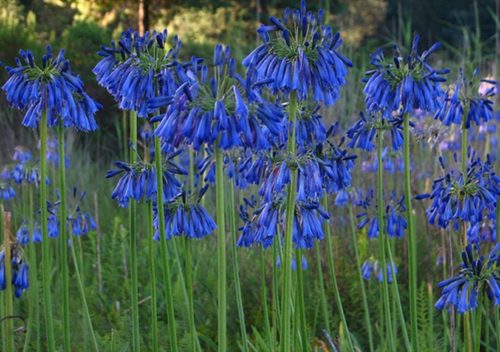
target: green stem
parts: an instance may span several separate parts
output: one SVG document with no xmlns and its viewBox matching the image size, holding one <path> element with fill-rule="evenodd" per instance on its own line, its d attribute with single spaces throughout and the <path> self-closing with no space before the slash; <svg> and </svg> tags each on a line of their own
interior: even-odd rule
<svg viewBox="0 0 500 352">
<path fill-rule="evenodd" d="M 294 165 L 290 172 L 290 184 L 288 185 L 286 207 L 286 217 L 284 255 L 282 258 L 283 278 L 283 285 L 281 317 L 281 352 L 289 352 L 291 349 L 291 316 L 293 288 L 292 281 L 292 268 L 291 268 L 293 248 L 293 221 L 295 210 L 296 187 L 297 169 Z M 289 157 L 294 159 L 296 154 L 296 121 L 298 104 L 296 91 L 290 92 L 289 113 L 289 124 L 291 128 L 288 138 L 288 149 Z"/>
<path fill-rule="evenodd" d="M 165 290 L 165 296 L 167 312 L 168 326 L 168 330 L 171 352 L 178 352 L 175 315 L 171 279 L 171 270 L 168 255 L 166 232 L 165 225 L 164 210 L 163 187 L 162 155 L 161 152 L 161 143 L 159 138 L 155 136 L 154 140 L 155 150 L 155 163 L 156 171 L 157 193 L 157 211 L 160 240 L 161 258 L 163 266 L 163 270 Z"/>
<path fill-rule="evenodd" d="M 63 291 L 63 324 L 64 346 L 65 351 L 71 351 L 70 326 L 69 286 L 68 259 L 67 247 L 68 245 L 68 240 L 66 222 L 66 186 L 65 163 L 64 128 L 62 120 L 61 120 L 58 127 L 58 142 L 59 164 L 59 182 L 60 204 L 59 208 L 60 228 L 60 248 Z"/>
<path fill-rule="evenodd" d="M 378 236 L 380 261 L 382 273 L 382 280 L 383 308 L 385 319 L 385 325 L 388 336 L 390 349 L 394 351 L 396 350 L 396 345 L 392 325 L 390 307 L 389 287 L 388 282 L 387 267 L 385 243 L 385 230 L 384 210 L 383 187 L 383 162 L 382 158 L 383 140 L 383 133 L 380 129 L 377 133 L 377 160 L 378 164 L 377 171 L 377 200 L 378 222 L 379 227 Z M 392 263 L 390 263 L 392 271 Z"/>
<path fill-rule="evenodd" d="M 188 300 L 188 308 L 190 331 L 190 343 L 192 351 L 199 351 L 200 349 L 196 324 L 194 308 L 193 287 L 193 273 L 194 275 L 192 260 L 192 241 L 188 238 L 184 238 L 185 246 L 185 258 L 186 284 Z M 189 185 L 191 193 L 194 194 L 195 190 L 195 176 L 194 153 L 193 149 L 189 149 Z"/>
<path fill-rule="evenodd" d="M 82 299 L 82 303 L 84 311 L 83 314 L 88 326 L 92 340 L 94 351 L 99 351 L 99 349 L 92 321 L 90 316 L 90 312 L 88 306 L 87 300 L 86 298 L 84 285 L 81 277 L 77 259 L 74 247 L 74 243 L 70 244 L 71 252 L 74 268 L 75 273 L 79 291 Z"/>
<path fill-rule="evenodd" d="M 28 247 L 28 252 L 30 269 L 29 278 L 30 282 L 29 297 L 29 304 L 28 323 L 27 332 L 23 349 L 24 352 L 28 352 L 30 349 L 30 343 L 35 329 L 38 331 L 40 325 L 39 320 L 38 295 L 38 268 L 36 250 L 36 246 L 31 237 Z M 30 228 L 30 233 L 33 234 L 34 226 L 34 209 L 33 190 L 33 186 L 29 185 L 29 207 L 28 212 Z M 39 351 L 39 343 L 38 334 L 37 332 L 35 339 L 36 350 Z"/>
<path fill-rule="evenodd" d="M 474 352 L 480 352 L 481 343 L 482 323 L 482 297 L 480 293 L 478 296 L 478 307 L 475 311 L 474 334 Z"/>
<path fill-rule="evenodd" d="M 333 248 L 332 237 L 330 228 L 330 224 L 327 220 L 324 225 L 325 237 L 326 244 L 327 250 L 327 258 L 329 266 L 329 270 L 332 281 L 334 291 L 334 295 L 339 313 L 343 327 L 345 331 L 348 348 L 349 351 L 355 351 L 350 332 L 345 315 L 342 303 L 341 295 L 339 290 L 336 276 L 335 259 L 333 253 Z M 323 205 L 324 211 L 328 212 L 328 200 L 325 195 L 323 198 Z"/>
<path fill-rule="evenodd" d="M 374 346 L 372 328 L 372 323 L 370 317 L 369 307 L 365 285 L 361 269 L 362 264 L 359 253 L 358 244 L 356 233 L 356 229 L 354 219 L 354 217 L 351 204 L 349 207 L 349 219 L 353 242 L 353 247 L 355 254 L 356 263 L 360 285 L 363 303 L 364 311 L 365 325 L 368 333 L 369 351 L 372 352 L 374 351 Z"/>
<path fill-rule="evenodd" d="M 130 289 L 131 301 L 132 327 L 132 350 L 135 352 L 140 352 L 140 340 L 139 317 L 138 288 L 137 246 L 137 209 L 135 201 L 131 199 L 129 209 L 129 247 L 130 265 L 131 285 Z M 137 113 L 131 110 L 130 115 L 130 142 L 131 144 L 129 154 L 130 164 L 134 164 L 137 160 Z"/>
<path fill-rule="evenodd" d="M 12 270 L 11 265 L 12 265 L 11 250 L 11 239 L 9 226 L 9 222 L 5 220 L 8 214 L 4 212 L 4 208 L 3 203 L 0 203 L 0 231 L 3 235 L 4 253 L 4 261 L 5 279 L 6 285 L 4 299 L 4 314 L 6 318 L 2 323 L 5 327 L 5 347 L 7 351 L 15 351 L 13 320 L 12 318 L 13 314 Z"/>
<path fill-rule="evenodd" d="M 318 282 L 320 289 L 320 301 L 323 318 L 324 328 L 330 333 L 330 320 L 329 318 L 330 314 L 328 310 L 328 305 L 326 295 L 326 290 L 324 280 L 323 270 L 322 266 L 320 246 L 315 246 L 316 255 L 316 259 L 318 271 Z"/>
<path fill-rule="evenodd" d="M 307 326 L 305 313 L 304 290 L 304 282 L 302 264 L 302 250 L 296 248 L 295 253 L 296 268 L 297 278 L 297 299 L 296 304 L 297 308 L 297 312 L 299 319 L 299 323 L 302 346 L 303 351 L 307 352 L 309 350 L 308 341 Z"/>
<path fill-rule="evenodd" d="M 227 336 L 226 315 L 227 311 L 226 304 L 226 287 L 227 283 L 226 272 L 226 246 L 225 219 L 224 192 L 223 156 L 223 154 L 218 145 L 218 141 L 215 147 L 216 167 L 216 207 L 218 231 L 217 253 L 218 265 L 218 341 L 218 352 L 225 352 L 227 347 Z"/>
<path fill-rule="evenodd" d="M 259 252 L 260 266 L 260 273 L 261 297 L 265 328 L 266 338 L 267 344 L 270 351 L 274 347 L 274 342 L 271 330 L 270 323 L 268 308 L 267 295 L 266 282 L 265 267 L 266 269 L 265 260 L 265 256 L 264 249 L 260 248 Z"/>
<path fill-rule="evenodd" d="M 158 337 L 158 324 L 157 301 L 157 285 L 155 265 L 156 265 L 156 258 L 155 247 L 153 241 L 154 230 L 153 225 L 153 208 L 152 201 L 149 201 L 147 209 L 148 213 L 147 212 L 148 243 L 148 249 L 149 253 L 148 259 L 150 278 L 151 304 L 151 326 L 152 352 L 159 352 Z"/>
<path fill-rule="evenodd" d="M 45 320 L 45 324 L 47 340 L 47 349 L 51 351 L 56 351 L 53 322 L 52 299 L 51 287 L 50 246 L 48 234 L 48 220 L 47 197 L 47 186 L 46 182 L 47 172 L 47 163 L 46 159 L 47 145 L 47 115 L 45 111 L 42 114 L 39 124 L 40 134 L 40 196 L 41 218 L 42 246 L 42 280 Z"/>
<path fill-rule="evenodd" d="M 242 351 L 248 351 L 249 344 L 246 329 L 245 316 L 244 312 L 240 278 L 236 242 L 237 230 L 235 208 L 234 184 L 232 180 L 229 183 L 229 204 L 228 209 L 231 228 L 231 233 L 233 237 L 231 248 L 232 263 L 235 288 L 235 292 L 241 336 L 242 336 Z M 267 305 L 265 301 L 262 304 Z"/>
<path fill-rule="evenodd" d="M 412 196 L 411 190 L 410 165 L 410 117 L 408 113 L 404 113 L 404 169 L 405 191 L 406 214 L 408 229 L 408 245 L 409 267 L 409 295 L 412 349 L 415 352 L 419 352 L 419 342 L 417 316 L 417 244 L 415 230 L 415 225 L 413 219 Z"/>
<path fill-rule="evenodd" d="M 273 241 L 272 248 L 272 262 L 273 272 L 272 293 L 273 297 L 272 308 L 273 332 L 273 341 L 278 341 L 278 334 L 279 330 L 278 325 L 280 320 L 281 314 L 280 308 L 280 304 L 279 279 L 279 271 L 276 265 L 278 258 L 282 258 L 281 257 L 278 252 L 278 245 L 281 249 L 281 244 L 277 241 Z M 280 229 L 278 227 L 278 234 Z"/>
<path fill-rule="evenodd" d="M 396 274 L 393 274 L 393 284 L 392 282 L 393 290 L 393 294 L 395 298 L 397 309 L 398 312 L 402 330 L 404 343 L 407 351 L 411 351 L 411 346 L 407 331 L 406 322 L 400 299 L 398 283 Z M 394 263 L 394 258 L 392 252 L 391 245 L 386 235 L 386 242 L 388 253 L 390 263 Z M 433 312 L 433 310 L 430 311 Z"/>
</svg>

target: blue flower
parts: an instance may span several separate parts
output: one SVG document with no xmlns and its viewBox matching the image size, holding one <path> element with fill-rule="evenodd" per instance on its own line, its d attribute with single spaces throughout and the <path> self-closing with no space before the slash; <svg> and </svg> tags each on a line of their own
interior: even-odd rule
<svg viewBox="0 0 500 352">
<path fill-rule="evenodd" d="M 265 248 L 269 247 L 273 242 L 278 232 L 278 227 L 283 229 L 286 221 L 285 210 L 282 198 L 269 202 L 264 202 L 250 217 L 247 208 L 253 208 L 254 204 L 246 202 L 246 206 L 240 208 L 240 217 L 244 222 L 244 226 L 239 229 L 243 232 L 237 242 L 238 246 L 248 247 L 256 243 L 261 245 Z M 293 223 L 293 240 L 295 247 L 299 249 L 312 248 L 315 241 L 324 239 L 323 223 L 329 219 L 329 215 L 322 209 L 317 201 L 309 200 L 307 201 L 298 201 L 295 207 Z"/>
<path fill-rule="evenodd" d="M 23 262 L 23 263 L 19 264 L 17 268 L 13 272 L 13 285 L 15 289 L 15 297 L 20 298 L 22 294 L 25 290 L 29 288 L 29 272 L 28 265 Z"/>
<path fill-rule="evenodd" d="M 435 118 L 440 120 L 447 126 L 453 123 L 460 125 L 463 123 L 465 110 L 467 110 L 467 116 L 465 120 L 465 126 L 468 130 L 473 122 L 478 125 L 494 118 L 493 105 L 493 101 L 496 90 L 496 82 L 488 80 L 482 80 L 482 83 L 490 86 L 482 91 L 479 88 L 478 70 L 474 70 L 473 79 L 467 82 L 462 70 L 461 70 L 452 92 L 450 89 L 447 91 L 444 103 L 436 113 Z"/>
<path fill-rule="evenodd" d="M 130 199 L 138 201 L 145 199 L 148 200 L 156 197 L 157 192 L 156 173 L 156 168 L 154 165 L 141 161 L 131 165 L 120 161 L 116 161 L 115 165 L 118 169 L 109 170 L 106 177 L 110 178 L 118 175 L 122 175 L 112 193 L 112 199 L 116 199 L 121 207 L 127 207 Z M 186 175 L 187 171 L 173 161 L 173 158 L 179 154 L 178 152 L 170 154 L 164 162 L 163 173 L 163 196 L 166 201 L 180 193 L 181 184 L 174 175 L 179 174 Z"/>
<path fill-rule="evenodd" d="M 12 187 L 5 183 L 1 181 L 0 182 L 0 200 L 6 201 L 12 199 L 16 196 L 16 192 L 15 191 Z"/>
<path fill-rule="evenodd" d="M 426 60 L 440 47 L 440 43 L 436 43 L 421 54 L 418 53 L 418 46 L 420 38 L 417 34 L 413 40 L 411 52 L 407 55 L 401 55 L 399 48 L 395 45 L 395 55 L 390 61 L 385 59 L 382 49 L 377 49 L 371 56 L 371 64 L 375 67 L 367 72 L 366 84 L 363 91 L 366 97 L 366 106 L 369 111 L 381 110 L 389 115 L 393 112 L 404 113 L 410 113 L 418 109 L 433 113 L 441 107 L 440 98 L 444 94 L 439 84 L 445 80 L 444 76 L 450 70 L 434 70 Z"/>
<path fill-rule="evenodd" d="M 206 144 L 210 146 L 217 142 L 220 148 L 227 150 L 243 146 L 252 147 L 255 141 L 260 149 L 269 149 L 269 143 L 261 128 L 261 121 L 269 120 L 269 115 L 277 113 L 277 107 L 266 106 L 263 102 L 254 101 L 252 107 L 243 97 L 239 87 L 243 79 L 235 74 L 235 61 L 231 54 L 230 48 L 216 45 L 214 52 L 214 70 L 210 70 L 205 64 L 198 69 L 198 65 L 192 61 L 191 67 L 184 75 L 182 69 L 177 70 L 180 85 L 172 96 L 163 96 L 156 99 L 151 99 L 149 105 L 151 109 L 167 106 L 166 112 L 153 117 L 150 121 L 159 122 L 154 134 L 172 146 L 177 147 L 184 143 L 191 145 L 197 151 Z M 273 119 L 278 119 L 283 115 L 280 111 Z M 213 71 L 213 77 L 208 73 Z"/>
<path fill-rule="evenodd" d="M 184 192 L 180 194 L 175 198 L 168 201 L 165 205 L 165 209 L 164 213 L 165 219 L 165 228 L 166 238 L 170 239 L 174 236 L 179 236 L 184 235 L 191 239 L 199 239 L 212 233 L 217 227 L 215 222 L 204 207 L 200 203 L 200 201 L 209 186 L 204 186 L 199 193 L 191 197 L 187 196 Z M 155 225 L 155 239 L 160 240 L 158 214 L 155 209 L 154 227 Z"/>
<path fill-rule="evenodd" d="M 243 65 L 247 67 L 255 67 L 259 79 L 270 79 L 268 85 L 275 93 L 280 91 L 288 93 L 294 90 L 297 91 L 299 100 L 306 100 L 310 98 L 317 102 L 323 102 L 327 105 L 334 104 L 338 98 L 341 87 L 346 83 L 347 68 L 353 66 L 351 62 L 337 51 L 342 43 L 339 33 L 333 34 L 331 27 L 323 24 L 324 15 L 321 9 L 316 16 L 311 12 L 306 11 L 306 2 L 302 0 L 299 10 L 286 9 L 282 20 L 270 16 L 271 25 L 261 25 L 258 31 L 263 43 L 259 46 L 243 60 Z"/>
<path fill-rule="evenodd" d="M 426 211 L 429 223 L 446 229 L 451 222 L 458 229 L 459 220 L 475 224 L 482 219 L 485 212 L 493 211 L 496 208 L 497 198 L 500 194 L 500 178 L 496 176 L 493 170 L 490 158 L 483 164 L 480 159 L 472 157 L 465 176 L 458 172 L 452 171 L 445 173 L 445 175 L 434 180 L 431 193 L 417 196 L 417 199 L 431 198 L 432 202 Z M 444 163 L 440 157 L 442 167 L 444 168 Z"/>
<path fill-rule="evenodd" d="M 403 145 L 403 135 L 402 126 L 403 120 L 400 118 L 387 117 L 377 112 L 368 112 L 366 113 L 360 112 L 360 119 L 347 131 L 347 135 L 351 140 L 348 146 L 351 148 L 356 148 L 367 151 L 372 151 L 374 148 L 373 140 L 375 136 L 385 130 L 390 130 L 392 145 L 393 150 L 399 150 Z"/>
<path fill-rule="evenodd" d="M 460 314 L 465 313 L 478 307 L 478 296 L 482 293 L 481 289 L 485 287 L 487 297 L 492 301 L 495 306 L 500 306 L 500 245 L 498 242 L 491 251 L 486 261 L 482 255 L 478 257 L 479 249 L 475 246 L 468 245 L 462 253 L 462 261 L 459 273 L 456 275 L 439 283 L 438 287 L 442 288 L 441 296 L 435 305 L 435 308 L 441 310 L 449 306 L 454 306 Z"/>
<path fill-rule="evenodd" d="M 21 245 L 25 245 L 29 243 L 30 241 L 30 232 L 28 226 L 24 223 L 22 223 L 22 224 L 16 233 L 16 239 Z"/>
<path fill-rule="evenodd" d="M 147 32 L 142 36 L 131 30 L 123 32 L 117 46 L 113 41 L 110 47 L 102 47 L 98 54 L 104 58 L 96 66 L 93 71 L 96 75 L 98 83 L 107 89 L 113 96 L 118 103 L 120 109 L 137 111 L 139 117 L 147 117 L 150 111 L 148 107 L 149 100 L 161 96 L 169 96 L 173 94 L 177 86 L 174 67 L 181 66 L 177 59 L 182 43 L 176 36 L 173 37 L 171 49 L 167 48 L 167 31 L 159 32 Z"/>
<path fill-rule="evenodd" d="M 15 296 L 18 298 L 20 298 L 22 294 L 29 286 L 29 272 L 28 265 L 24 262 L 23 254 L 19 247 L 13 246 L 9 249 L 11 252 L 11 265 L 12 279 L 11 283 L 14 288 Z M 5 290 L 7 286 L 6 276 L 5 257 L 5 248 L 0 253 L 0 290 Z"/>
<path fill-rule="evenodd" d="M 377 279 L 379 282 L 383 282 L 383 275 L 384 273 L 381 266 L 379 261 L 375 259 L 371 258 L 363 262 L 361 269 L 362 275 L 364 280 L 368 281 L 373 277 Z M 386 263 L 386 268 L 387 282 L 392 283 L 394 279 L 394 275 L 397 275 L 398 269 L 396 263 Z"/>
<path fill-rule="evenodd" d="M 57 126 L 61 119 L 64 127 L 74 127 L 79 130 L 86 131 L 92 131 L 98 128 L 94 116 L 100 107 L 86 92 L 81 78 L 72 72 L 69 62 L 64 56 L 63 50 L 54 58 L 49 45 L 42 59 L 42 64 L 37 64 L 31 51 L 20 50 L 21 59 L 16 58 L 17 67 L 6 67 L 10 77 L 2 88 L 5 92 L 9 103 L 15 108 L 26 111 L 23 121 L 23 125 L 32 128 L 36 128 L 42 113 L 47 113 L 48 127 Z"/>
</svg>

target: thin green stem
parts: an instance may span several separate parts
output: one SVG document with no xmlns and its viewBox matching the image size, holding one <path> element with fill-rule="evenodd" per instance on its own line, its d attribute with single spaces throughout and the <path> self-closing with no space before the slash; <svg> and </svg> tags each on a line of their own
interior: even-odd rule
<svg viewBox="0 0 500 352">
<path fill-rule="evenodd" d="M 157 286 L 156 271 L 155 267 L 156 263 L 156 258 L 155 247 L 153 241 L 154 230 L 153 225 L 153 208 L 152 201 L 149 201 L 147 209 L 148 247 L 148 260 L 150 279 L 151 305 L 151 335 L 152 351 L 155 352 L 159 351 L 158 338 L 158 324 L 157 301 Z"/>
<path fill-rule="evenodd" d="M 47 162 L 46 158 L 47 148 L 47 115 L 45 111 L 42 114 L 39 124 L 40 134 L 40 196 L 41 218 L 42 246 L 42 282 L 44 303 L 45 323 L 48 350 L 52 351 L 56 350 L 53 321 L 52 300 L 51 285 L 50 246 L 48 234 L 48 220 L 47 197 L 47 186 L 46 182 L 47 174 Z"/>
<path fill-rule="evenodd" d="M 260 267 L 260 274 L 261 296 L 262 305 L 264 320 L 265 329 L 265 333 L 267 344 L 270 351 L 274 347 L 274 342 L 271 330 L 270 323 L 268 308 L 267 295 L 266 280 L 265 267 L 266 269 L 265 260 L 265 256 L 264 249 L 260 247 L 259 251 Z"/>
<path fill-rule="evenodd" d="M 184 240 L 185 259 L 186 285 L 188 300 L 188 308 L 190 331 L 190 343 L 192 351 L 199 351 L 200 349 L 196 324 L 194 307 L 193 288 L 193 273 L 194 275 L 192 259 L 192 242 L 187 236 Z M 193 149 L 189 149 L 189 188 L 192 194 L 195 192 L 195 176 L 194 153 Z"/>
<path fill-rule="evenodd" d="M 320 288 L 320 299 L 321 309 L 323 317 L 324 328 L 330 333 L 330 314 L 328 310 L 327 296 L 326 291 L 324 280 L 323 267 L 322 269 L 321 253 L 320 246 L 315 246 L 316 258 L 318 273 L 318 284 Z"/>
<path fill-rule="evenodd" d="M 13 300 L 12 269 L 11 246 L 11 239 L 9 225 L 10 227 L 9 221 L 5 221 L 10 214 L 5 213 L 3 203 L 0 203 L 0 231 L 3 235 L 4 255 L 5 281 L 6 283 L 4 299 L 4 314 L 6 318 L 2 323 L 5 327 L 5 347 L 7 351 L 15 351 L 15 349 L 13 319 L 11 318 L 13 315 Z"/>
<path fill-rule="evenodd" d="M 385 241 L 385 227 L 384 210 L 383 187 L 383 162 L 382 158 L 383 140 L 383 133 L 380 129 L 377 134 L 377 160 L 378 164 L 377 169 L 377 194 L 378 228 L 379 228 L 378 235 L 380 262 L 382 273 L 382 284 L 383 304 L 383 308 L 385 320 L 385 326 L 389 341 L 389 346 L 393 352 L 396 350 L 396 344 L 392 325 L 390 307 L 390 303 L 386 256 Z M 391 269 L 392 270 L 392 263 L 390 263 Z"/>
<path fill-rule="evenodd" d="M 155 163 L 156 171 L 157 193 L 157 213 L 160 238 L 160 243 L 161 257 L 163 268 L 164 282 L 168 324 L 168 331 L 170 343 L 170 348 L 172 352 L 178 352 L 176 329 L 175 312 L 174 307 L 171 278 L 171 271 L 168 253 L 164 212 L 163 185 L 162 155 L 161 152 L 161 142 L 159 138 L 155 136 L 154 140 L 155 150 Z"/>
<path fill-rule="evenodd" d="M 38 330 L 40 325 L 39 321 L 38 290 L 38 267 L 35 242 L 33 242 L 33 238 L 31 238 L 28 245 L 28 253 L 30 269 L 29 276 L 30 287 L 29 290 L 29 304 L 28 323 L 27 332 L 23 349 L 24 352 L 30 351 L 31 347 L 30 345 L 34 330 Z M 30 233 L 33 234 L 34 226 L 34 210 L 33 187 L 31 184 L 29 187 L 28 215 L 29 219 Z M 39 345 L 38 332 L 35 337 L 35 342 L 36 350 L 39 351 Z"/>
<path fill-rule="evenodd" d="M 293 288 L 292 281 L 292 268 L 291 268 L 293 248 L 293 220 L 295 211 L 295 207 L 297 170 L 294 165 L 290 172 L 290 184 L 288 185 L 286 207 L 286 219 L 285 234 L 284 257 L 282 257 L 283 279 L 283 290 L 281 315 L 281 352 L 287 352 L 291 351 L 291 316 Z M 296 121 L 298 104 L 296 91 L 290 92 L 290 100 L 288 108 L 289 112 L 288 118 L 291 129 L 288 138 L 288 149 L 289 157 L 294 159 L 296 154 Z"/>
<path fill-rule="evenodd" d="M 333 250 L 332 236 L 329 222 L 325 222 L 324 226 L 326 247 L 327 247 L 327 259 L 329 267 L 329 273 L 331 277 L 335 299 L 343 327 L 345 329 L 346 339 L 347 344 L 349 351 L 355 351 L 350 332 L 345 315 L 342 303 L 342 301 L 337 281 L 336 274 L 335 260 Z M 328 200 L 326 196 L 323 199 L 323 205 L 324 211 L 328 212 Z"/>
<path fill-rule="evenodd" d="M 218 274 L 218 352 L 225 352 L 227 347 L 227 326 L 226 321 L 227 305 L 226 290 L 227 281 L 226 258 L 226 246 L 225 217 L 224 192 L 223 154 L 218 145 L 219 141 L 216 141 L 217 145 L 215 146 L 216 168 L 216 206 L 218 233 L 217 248 Z"/>
<path fill-rule="evenodd" d="M 131 199 L 129 209 L 129 245 L 130 267 L 131 284 L 130 291 L 131 298 L 132 330 L 132 350 L 135 352 L 140 352 L 140 335 L 139 314 L 138 291 L 138 278 L 137 255 L 137 207 L 135 201 Z M 129 156 L 130 164 L 134 164 L 137 160 L 137 113 L 131 110 L 130 115 L 130 145 Z"/>
<path fill-rule="evenodd" d="M 482 297 L 480 293 L 478 296 L 478 308 L 475 310 L 474 315 L 475 320 L 474 323 L 474 352 L 480 352 L 481 343 L 482 325 Z"/>
<path fill-rule="evenodd" d="M 234 280 L 236 301 L 242 341 L 242 351 L 248 351 L 249 344 L 246 329 L 245 316 L 243 306 L 243 302 L 239 270 L 239 266 L 237 254 L 236 240 L 237 232 L 237 228 L 235 211 L 236 207 L 235 207 L 234 184 L 232 180 L 229 183 L 229 202 L 228 209 L 231 232 L 233 238 L 231 242 L 231 252 Z M 263 304 L 268 304 L 264 302 Z"/>
<path fill-rule="evenodd" d="M 409 285 L 409 298 L 410 310 L 411 336 L 412 348 L 413 352 L 419 352 L 418 322 L 417 317 L 417 244 L 415 230 L 415 225 L 413 219 L 412 197 L 411 186 L 411 177 L 410 173 L 411 168 L 410 161 L 410 117 L 408 113 L 404 113 L 404 146 L 403 150 L 404 156 L 404 169 L 405 191 L 406 214 L 408 229 L 408 245 L 409 267 L 408 277 Z"/>
<path fill-rule="evenodd" d="M 305 311 L 304 288 L 304 278 L 302 264 L 302 250 L 296 248 L 295 252 L 295 256 L 297 279 L 297 303 L 296 301 L 297 312 L 299 319 L 299 324 L 300 332 L 302 343 L 303 351 L 309 351 L 307 325 Z"/>
<path fill-rule="evenodd" d="M 71 351 L 70 326 L 70 316 L 69 293 L 68 251 L 67 253 L 68 239 L 66 221 L 67 216 L 66 213 L 66 184 L 65 161 L 64 128 L 62 120 L 61 120 L 58 127 L 58 143 L 59 165 L 59 186 L 60 204 L 59 208 L 60 228 L 60 255 L 63 289 L 63 324 L 64 346 L 65 351 Z"/>
<path fill-rule="evenodd" d="M 392 285 L 393 289 L 393 293 L 396 302 L 397 310 L 401 324 L 402 331 L 404 343 L 407 351 L 411 351 L 411 346 L 410 341 L 407 330 L 405 317 L 404 312 L 402 308 L 398 284 L 397 276 L 394 272 L 393 277 L 393 281 Z M 394 259 L 390 243 L 388 238 L 386 235 L 386 242 L 389 259 L 390 263 L 394 263 Z"/>
<path fill-rule="evenodd" d="M 354 220 L 354 215 L 352 209 L 352 205 L 349 205 L 349 220 L 351 231 L 356 262 L 363 303 L 364 311 L 365 324 L 368 334 L 369 351 L 372 352 L 374 351 L 374 346 L 372 328 L 372 323 L 370 317 L 367 295 L 362 273 L 361 268 L 362 265 L 361 260 L 359 253 L 357 237 L 356 235 L 357 233 Z"/>
<path fill-rule="evenodd" d="M 82 280 L 78 263 L 78 259 L 77 259 L 74 247 L 75 247 L 73 242 L 70 246 L 71 250 L 72 260 L 73 260 L 74 270 L 78 287 L 82 300 L 83 309 L 84 309 L 83 316 L 87 323 L 90 333 L 92 340 L 94 351 L 99 351 L 97 340 L 93 326 L 87 301 L 85 293 L 85 289 L 84 284 Z"/>
</svg>

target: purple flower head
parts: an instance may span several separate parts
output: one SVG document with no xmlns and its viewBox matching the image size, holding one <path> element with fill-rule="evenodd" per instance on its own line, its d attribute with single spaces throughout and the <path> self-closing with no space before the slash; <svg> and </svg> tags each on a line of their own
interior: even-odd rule
<svg viewBox="0 0 500 352">
<path fill-rule="evenodd" d="M 5 92 L 9 103 L 14 107 L 25 112 L 23 125 L 32 128 L 36 128 L 41 118 L 42 113 L 46 113 L 48 127 L 58 126 L 60 120 L 65 128 L 73 127 L 86 132 L 98 129 L 94 116 L 100 107 L 86 92 L 81 78 L 72 72 L 69 62 L 64 56 L 64 50 L 61 50 L 54 59 L 50 46 L 48 46 L 40 64 L 35 63 L 35 58 L 30 50 L 20 50 L 21 59 L 16 58 L 16 67 L 6 67 L 10 77 L 2 88 Z"/>
<path fill-rule="evenodd" d="M 443 96 L 443 92 L 440 86 L 441 82 L 445 81 L 444 75 L 448 73 L 448 69 L 436 70 L 427 62 L 432 53 L 440 47 L 440 43 L 436 43 L 421 54 L 418 53 L 418 46 L 420 38 L 417 34 L 413 40 L 411 52 L 407 55 L 403 55 L 400 51 L 399 47 L 395 46 L 395 56 L 388 61 L 385 57 L 382 49 L 377 49 L 371 56 L 371 64 L 375 67 L 366 72 L 366 84 L 364 90 L 366 106 L 369 111 L 380 110 L 389 115 L 393 112 L 404 113 L 409 113 L 419 110 L 433 113 L 441 107 L 439 97 Z"/>
<path fill-rule="evenodd" d="M 467 81 L 461 68 L 459 76 L 453 88 L 448 90 L 442 106 L 436 113 L 435 118 L 440 120 L 447 126 L 454 124 L 460 125 L 464 123 L 467 129 L 471 128 L 471 123 L 478 125 L 493 119 L 494 115 L 493 106 L 497 82 L 490 80 L 480 80 L 478 76 L 479 71 L 475 69 L 472 79 Z M 467 115 L 464 122 L 464 115 L 467 111 Z"/>
<path fill-rule="evenodd" d="M 306 2 L 302 0 L 300 9 L 286 9 L 282 19 L 270 16 L 270 24 L 260 26 L 258 32 L 263 42 L 243 60 L 243 65 L 247 67 L 254 67 L 260 80 L 269 80 L 267 85 L 274 93 L 281 92 L 287 94 L 293 91 L 297 92 L 299 100 L 306 100 L 310 98 L 316 102 L 322 102 L 330 106 L 338 99 L 341 87 L 345 84 L 348 69 L 353 64 L 338 51 L 342 43 L 339 33 L 333 33 L 331 27 L 323 24 L 323 11 L 321 10 L 316 14 L 306 10 Z"/>
</svg>

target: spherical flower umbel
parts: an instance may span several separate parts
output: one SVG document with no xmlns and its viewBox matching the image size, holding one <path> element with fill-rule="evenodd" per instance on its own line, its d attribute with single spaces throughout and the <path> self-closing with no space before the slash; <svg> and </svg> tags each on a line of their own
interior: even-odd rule
<svg viewBox="0 0 500 352">
<path fill-rule="evenodd" d="M 448 73 L 448 69 L 434 70 L 427 61 L 432 53 L 440 47 L 440 42 L 436 43 L 421 54 L 418 53 L 418 46 L 420 38 L 417 34 L 413 40 L 411 52 L 407 55 L 401 55 L 399 47 L 395 46 L 395 56 L 387 61 L 382 50 L 378 48 L 371 56 L 371 64 L 375 67 L 367 72 L 366 84 L 363 91 L 366 96 L 366 106 L 369 111 L 381 110 L 388 114 L 393 112 L 404 113 L 409 113 L 418 109 L 433 113 L 442 106 L 439 98 L 444 94 L 439 84 L 445 80 L 444 75 Z"/>
<path fill-rule="evenodd" d="M 478 257 L 479 251 L 478 247 L 469 244 L 462 253 L 462 261 L 459 273 L 456 275 L 439 283 L 438 287 L 443 288 L 441 295 L 434 308 L 441 310 L 448 306 L 454 306 L 460 314 L 465 313 L 478 307 L 478 296 L 482 294 L 482 289 L 486 290 L 486 296 L 492 301 L 495 306 L 500 306 L 500 243 L 497 243 L 491 251 L 486 261 L 483 255 Z"/>
<path fill-rule="evenodd" d="M 48 46 L 40 64 L 37 64 L 31 51 L 20 50 L 21 59 L 16 58 L 17 67 L 6 67 L 10 77 L 2 88 L 5 92 L 9 103 L 15 108 L 26 111 L 23 121 L 25 127 L 36 128 L 43 112 L 47 114 L 47 121 L 48 127 L 55 127 L 61 120 L 64 127 L 72 127 L 85 132 L 98 129 L 94 116 L 100 107 L 86 92 L 81 78 L 72 72 L 69 62 L 64 56 L 64 49 L 54 58 L 50 46 Z"/>
<path fill-rule="evenodd" d="M 473 158 L 470 165 L 468 165 L 466 175 L 452 170 L 445 173 L 445 175 L 434 180 L 431 193 L 418 195 L 417 199 L 431 198 L 432 202 L 426 211 L 429 223 L 446 229 L 451 222 L 457 229 L 460 220 L 474 224 L 482 220 L 483 214 L 494 209 L 497 203 L 497 198 L 500 194 L 500 178 L 496 176 L 491 165 L 491 160 L 489 159 L 483 164 L 480 159 Z M 442 169 L 444 169 L 444 163 L 440 157 Z"/>
<path fill-rule="evenodd" d="M 472 123 L 479 125 L 494 118 L 493 103 L 494 96 L 496 93 L 496 82 L 491 80 L 480 80 L 478 76 L 479 71 L 475 70 L 471 80 L 467 81 L 462 69 L 459 76 L 452 90 L 448 89 L 443 106 L 435 113 L 435 118 L 440 120 L 448 127 L 451 123 L 460 125 L 465 123 L 465 128 L 469 129 Z M 467 115 L 464 122 L 464 114 L 467 113 Z M 483 89 L 480 89 L 481 82 Z"/>
<path fill-rule="evenodd" d="M 306 9 L 306 0 L 301 0 L 300 9 L 291 10 L 287 8 L 282 19 L 270 17 L 270 25 L 260 25 L 258 32 L 263 42 L 243 60 L 243 65 L 247 67 L 255 66 L 259 79 L 270 79 L 268 86 L 275 92 L 288 93 L 295 90 L 300 101 L 309 99 L 329 105 L 333 104 L 338 99 L 341 87 L 347 82 L 345 78 L 352 63 L 338 51 L 342 43 L 339 33 L 333 34 L 331 27 L 323 24 L 324 14 L 321 9 L 316 15 Z"/>
</svg>

